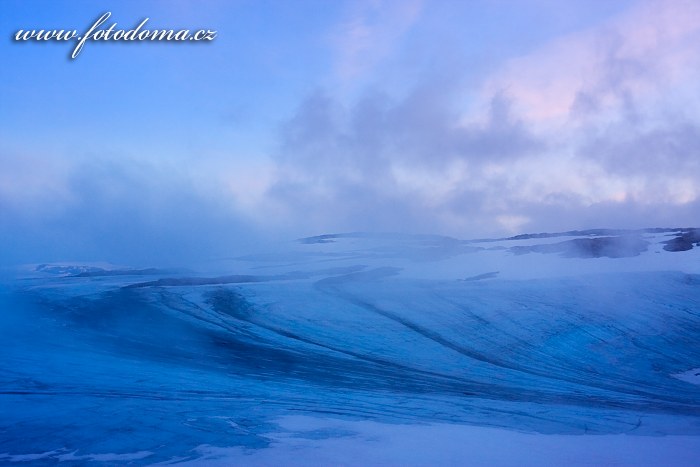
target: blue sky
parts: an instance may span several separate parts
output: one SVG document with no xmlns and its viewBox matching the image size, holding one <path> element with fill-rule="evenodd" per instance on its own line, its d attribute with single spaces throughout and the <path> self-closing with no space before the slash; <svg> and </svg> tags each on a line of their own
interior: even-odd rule
<svg viewBox="0 0 700 467">
<path fill-rule="evenodd" d="M 7 247 L 3 259 L 14 262 L 70 259 L 173 263 L 199 257 L 233 254 L 256 245 L 260 238 L 279 239 L 337 231 L 362 230 L 441 233 L 465 238 L 535 231 L 603 227 L 688 226 L 700 215 L 700 87 L 700 5 L 692 1 L 437 1 L 122 1 L 0 1 L 0 26 L 6 39 L 0 43 L 3 68 L 0 78 L 0 238 Z M 13 42 L 17 29 L 87 29 L 105 10 L 113 13 L 107 23 L 127 30 L 149 16 L 148 28 L 216 29 L 219 35 L 211 44 L 87 43 L 78 58 L 70 61 L 71 44 Z"/>
</svg>

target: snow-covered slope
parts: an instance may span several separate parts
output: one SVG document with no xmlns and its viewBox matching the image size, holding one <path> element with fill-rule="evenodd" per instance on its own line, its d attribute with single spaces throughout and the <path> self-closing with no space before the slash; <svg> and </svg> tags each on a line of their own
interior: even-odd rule
<svg viewBox="0 0 700 467">
<path fill-rule="evenodd" d="M 694 229 L 651 229 L 643 231 L 592 231 L 526 235 L 506 239 L 465 241 L 437 236 L 345 234 L 314 237 L 244 257 L 201 265 L 193 271 L 59 265 L 37 265 L 0 287 L 0 335 L 5 345 L 0 357 L 0 461 L 143 463 L 182 461 L 236 463 L 288 463 L 292 451 L 297 463 L 455 463 L 481 462 L 537 464 L 547 460 L 547 452 L 572 464 L 615 462 L 652 465 L 654 448 L 676 463 L 692 465 L 700 448 L 700 387 L 695 379 L 700 360 L 700 239 Z M 487 443 L 510 442 L 515 457 L 475 450 L 480 435 Z M 584 457 L 593 449 L 603 449 L 609 457 Z M 463 440 L 468 449 L 445 444 L 444 439 Z M 353 450 L 368 450 L 378 456 L 352 457 Z M 429 442 L 443 449 L 431 458 Z M 605 437 L 566 437 L 583 433 Z M 542 446 L 539 454 L 526 446 Z"/>
</svg>

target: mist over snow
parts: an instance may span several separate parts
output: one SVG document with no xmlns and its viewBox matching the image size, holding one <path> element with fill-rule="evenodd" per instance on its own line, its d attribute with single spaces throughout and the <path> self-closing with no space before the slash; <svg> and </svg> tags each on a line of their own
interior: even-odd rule
<svg viewBox="0 0 700 467">
<path fill-rule="evenodd" d="M 0 260 L 10 264 L 27 262 L 103 260 L 140 266 L 156 265 L 184 265 L 196 261 L 245 253 L 263 237 L 255 228 L 246 224 L 224 193 L 198 186 L 192 175 L 181 169 L 167 171 L 152 164 L 131 159 L 118 159 L 88 156 L 65 167 L 45 167 L 39 159 L 21 160 L 4 157 L 3 162 L 11 171 L 0 176 L 12 187 L 26 181 L 21 190 L 11 191 L 0 202 L 3 218 L 0 228 L 0 238 L 4 246 Z"/>
</svg>

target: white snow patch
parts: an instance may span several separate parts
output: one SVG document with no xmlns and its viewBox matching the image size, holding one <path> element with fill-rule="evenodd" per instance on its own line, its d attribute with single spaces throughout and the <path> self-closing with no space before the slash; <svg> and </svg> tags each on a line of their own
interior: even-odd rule
<svg viewBox="0 0 700 467">
<path fill-rule="evenodd" d="M 693 384 L 700 385 L 700 368 L 695 368 L 684 372 L 672 375 L 674 377 L 683 381 Z"/>
<path fill-rule="evenodd" d="M 12 462 L 24 462 L 38 460 L 48 458 L 62 451 L 53 450 L 42 453 L 30 454 L 19 454 L 13 455 L 8 453 L 4 453 L 0 454 L 0 460 L 6 460 Z"/>
<path fill-rule="evenodd" d="M 288 416 L 277 420 L 282 432 L 266 434 L 273 442 L 270 448 L 253 450 L 236 447 L 220 447 L 201 445 L 195 450 L 200 457 L 193 460 L 177 463 L 178 466 L 277 465 L 323 465 L 346 466 L 399 465 L 406 466 L 429 465 L 477 465 L 500 466 L 584 465 L 647 466 L 669 465 L 680 466 L 696 466 L 700 449 L 700 436 L 670 436 L 656 437 L 625 435 L 545 435 L 515 432 L 502 429 L 447 424 L 411 425 L 388 424 L 369 421 L 351 421 L 298 416 Z M 304 433 L 325 431 L 330 435 L 326 438 L 304 436 Z"/>
<path fill-rule="evenodd" d="M 151 451 L 140 451 L 132 453 L 117 454 L 111 453 L 76 455 L 76 451 L 66 453 L 64 449 L 49 451 L 44 453 L 30 454 L 7 454 L 9 453 L 0 454 L 0 460 L 5 460 L 11 462 L 25 462 L 46 459 L 56 460 L 60 462 L 64 462 L 84 460 L 100 462 L 122 462 L 142 459 L 153 454 Z"/>
</svg>

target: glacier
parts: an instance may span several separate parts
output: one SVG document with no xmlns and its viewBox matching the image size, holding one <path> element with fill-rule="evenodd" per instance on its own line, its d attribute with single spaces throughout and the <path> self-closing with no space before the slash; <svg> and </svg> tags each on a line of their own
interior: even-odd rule
<svg viewBox="0 0 700 467">
<path fill-rule="evenodd" d="M 168 465 L 372 464 L 581 465 L 696 465 L 700 449 L 700 242 L 695 229 L 647 229 L 631 231 L 595 230 L 465 241 L 444 236 L 352 233 L 323 235 L 267 248 L 263 252 L 189 266 L 188 270 L 72 263 L 29 265 L 5 274 L 0 287 L 0 408 L 0 463 L 15 465 L 95 464 Z"/>
</svg>

